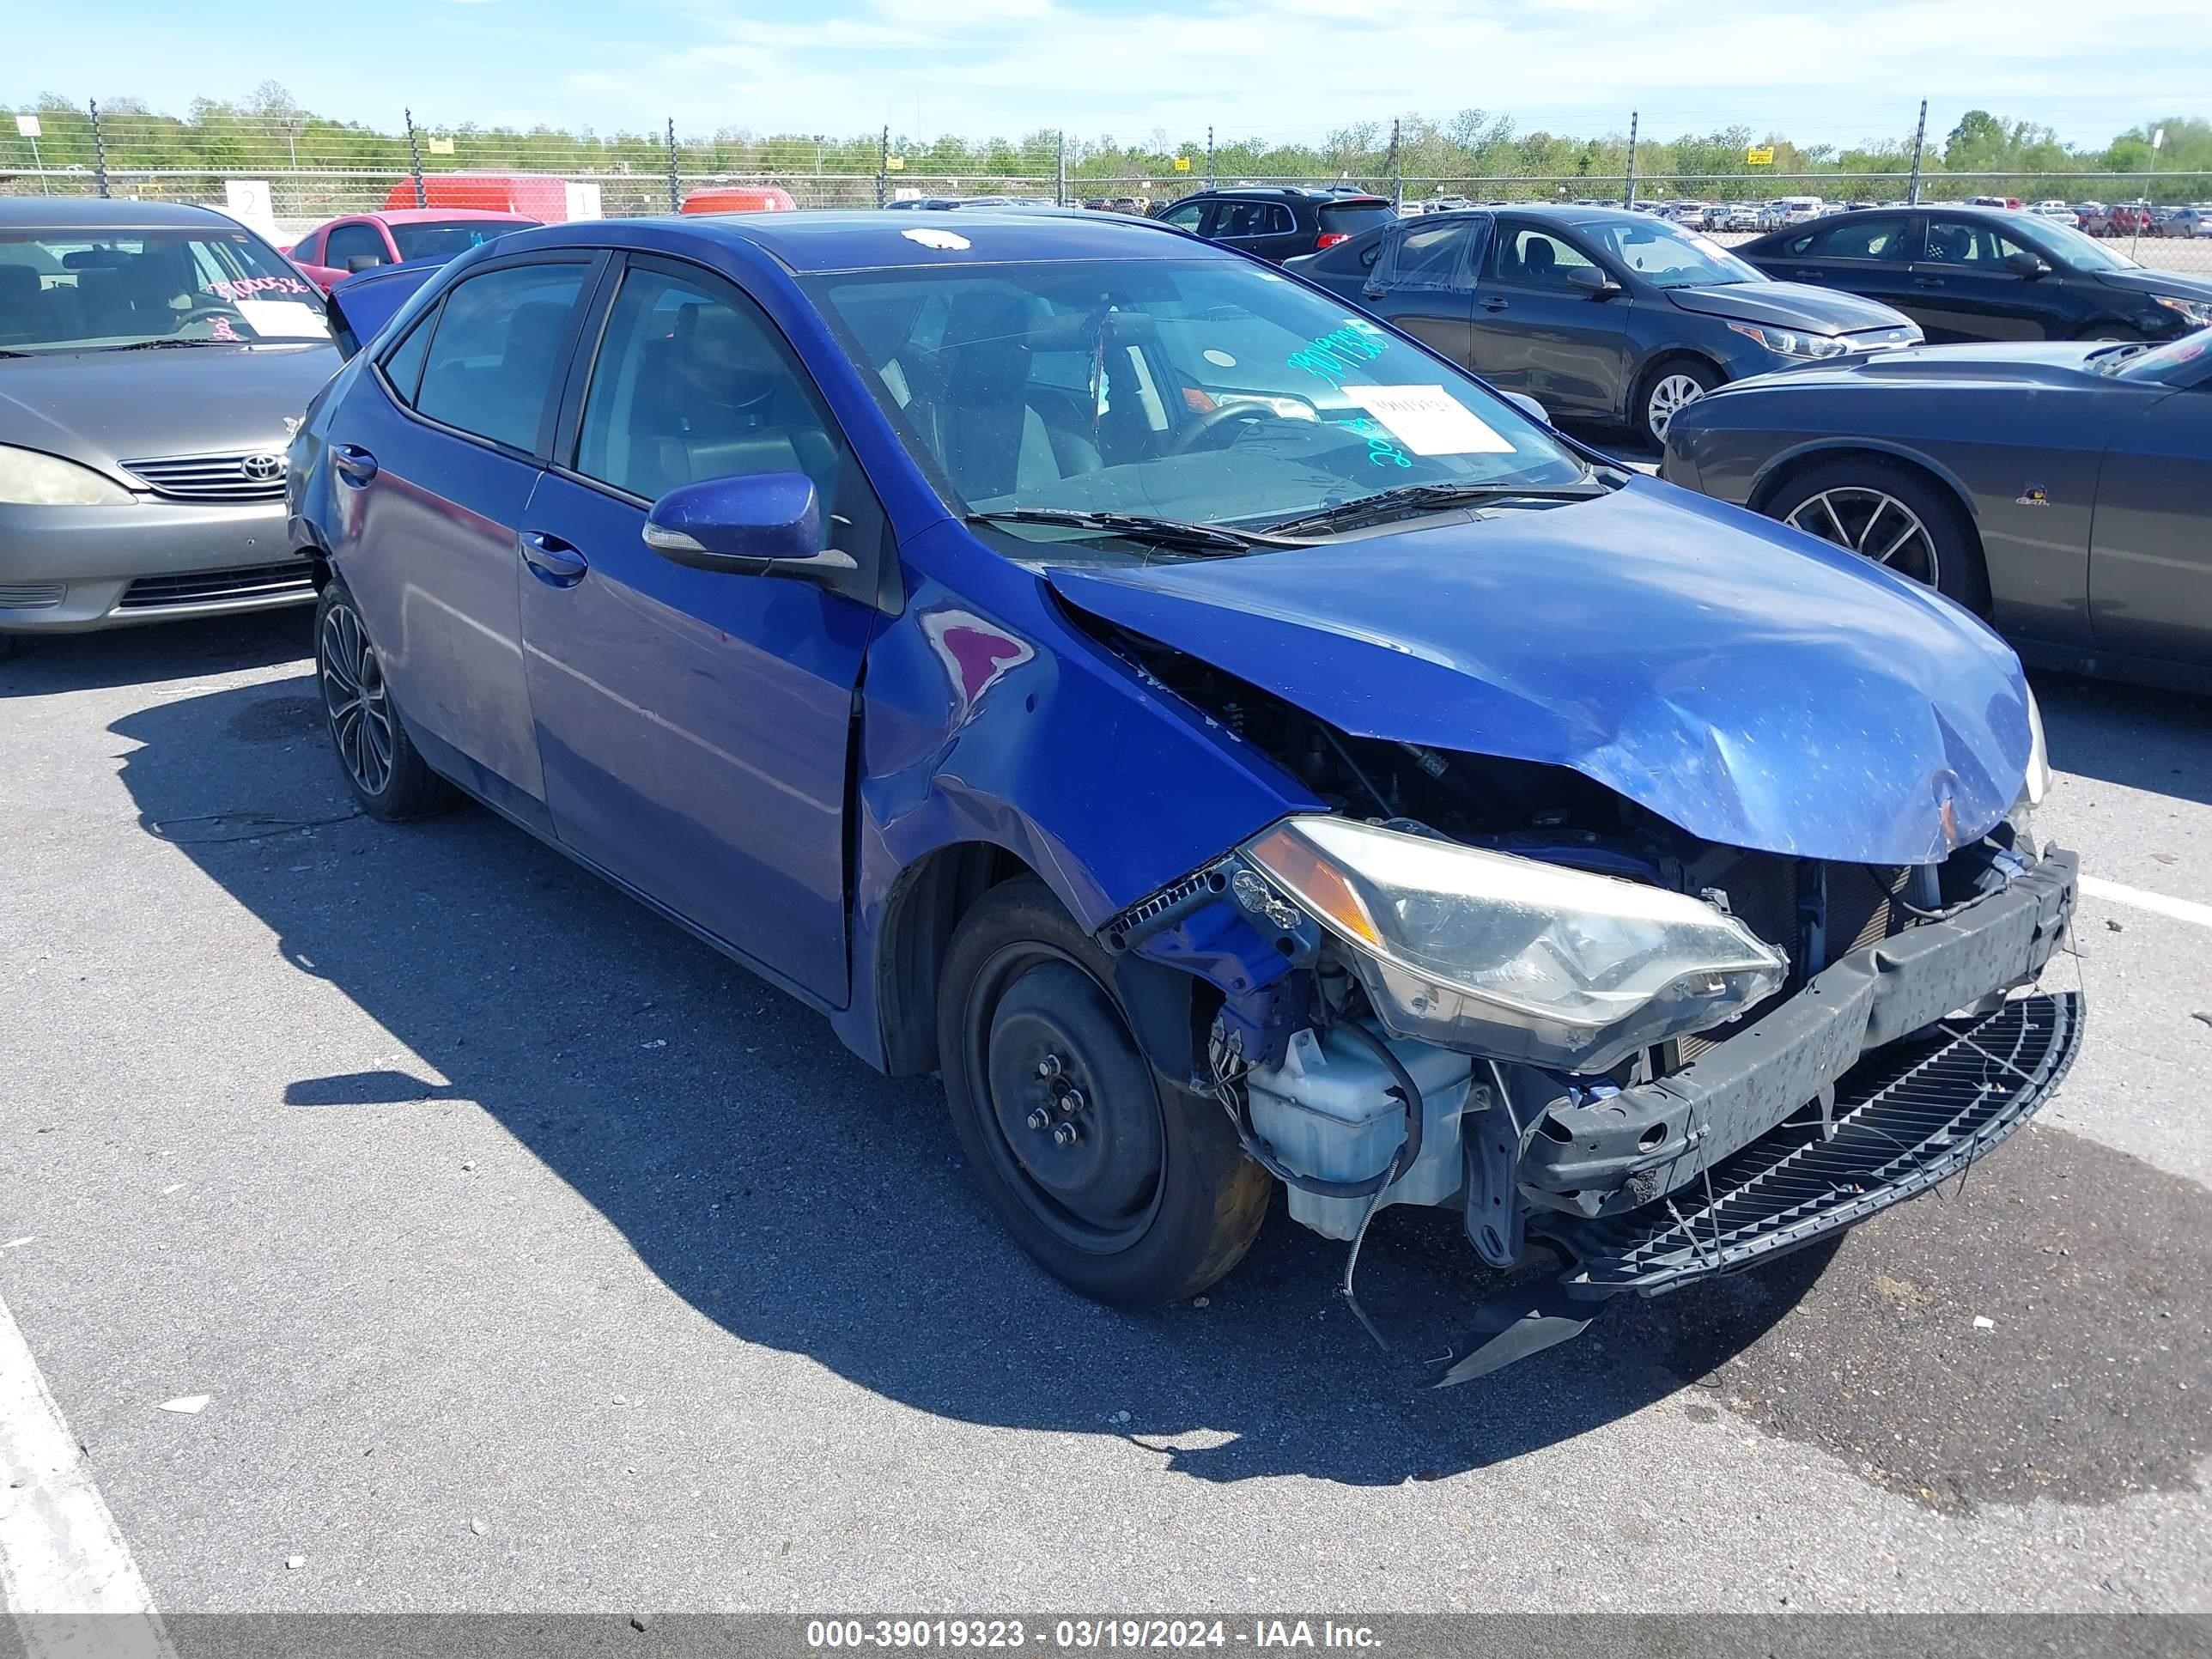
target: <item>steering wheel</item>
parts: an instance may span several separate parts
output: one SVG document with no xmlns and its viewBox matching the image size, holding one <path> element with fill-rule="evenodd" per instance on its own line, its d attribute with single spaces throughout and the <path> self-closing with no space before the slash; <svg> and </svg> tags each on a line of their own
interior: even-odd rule
<svg viewBox="0 0 2212 1659">
<path fill-rule="evenodd" d="M 193 322 L 207 318 L 236 319 L 240 314 L 229 305 L 216 303 L 199 303 L 192 306 L 185 312 L 177 315 L 174 327 L 179 330 Z"/>
<path fill-rule="evenodd" d="M 1285 422 L 1289 419 L 1265 404 L 1232 404 L 1218 406 L 1202 414 L 1177 434 L 1166 447 L 1165 453 L 1170 456 L 1184 455 L 1231 423 L 1255 424 L 1261 422 Z"/>
</svg>

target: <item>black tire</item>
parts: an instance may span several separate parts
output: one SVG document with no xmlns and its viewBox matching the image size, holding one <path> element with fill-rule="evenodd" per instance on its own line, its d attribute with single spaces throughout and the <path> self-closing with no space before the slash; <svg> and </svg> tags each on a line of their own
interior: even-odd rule
<svg viewBox="0 0 2212 1659">
<path fill-rule="evenodd" d="M 1663 358 L 1648 368 L 1638 380 L 1629 412 L 1632 426 L 1637 435 L 1664 449 L 1666 420 L 1688 398 L 1672 404 L 1662 419 L 1654 406 L 1662 387 L 1683 380 L 1696 385 L 1696 397 L 1703 397 L 1724 383 L 1725 377 L 1718 368 L 1705 360 L 1681 354 Z"/>
<path fill-rule="evenodd" d="M 1864 522 L 1874 540 L 1886 545 L 1892 532 L 1886 524 L 1855 514 L 1847 498 L 1873 491 L 1909 511 L 1923 528 L 1934 571 L 1917 567 L 1917 546 L 1900 549 L 1890 563 L 1898 572 L 1929 585 L 1986 619 L 1990 611 L 1989 582 L 1980 547 L 1961 505 L 1951 493 L 1914 469 L 1874 456 L 1848 456 L 1819 464 L 1791 478 L 1761 506 L 1767 515 L 1787 523 L 1798 514 L 1798 527 L 1852 551 L 1874 553 L 1845 539 Z M 1824 511 L 1814 511 L 1815 500 L 1826 494 L 1837 502 L 1844 535 L 1836 534 Z"/>
<path fill-rule="evenodd" d="M 1046 1270 L 1085 1297 L 1121 1308 L 1143 1308 L 1194 1296 L 1227 1273 L 1248 1250 L 1265 1217 L 1273 1179 L 1244 1156 L 1220 1106 L 1163 1082 L 1137 1048 L 1104 951 L 1079 927 L 1042 882 L 1030 876 L 1001 884 L 983 896 L 957 927 L 940 977 L 938 1018 L 940 1064 L 954 1127 L 975 1174 L 1015 1240 Z M 1056 1139 L 1064 1125 L 1075 1132 L 1072 1145 Z"/>
<path fill-rule="evenodd" d="M 458 790 L 431 769 L 413 744 L 384 684 L 380 661 L 357 606 L 342 581 L 333 578 L 321 592 L 315 614 L 315 655 L 317 676 L 335 752 L 355 798 L 370 817 L 395 822 L 427 817 L 451 809 L 459 799 Z"/>
</svg>

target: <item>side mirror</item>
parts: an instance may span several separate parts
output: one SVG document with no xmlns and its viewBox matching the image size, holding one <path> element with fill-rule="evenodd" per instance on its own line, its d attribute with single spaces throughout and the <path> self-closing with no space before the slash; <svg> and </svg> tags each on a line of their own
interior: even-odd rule
<svg viewBox="0 0 2212 1659">
<path fill-rule="evenodd" d="M 1498 395 L 1522 412 L 1541 425 L 1548 427 L 1551 423 L 1547 410 L 1539 400 L 1525 393 L 1502 390 Z"/>
<path fill-rule="evenodd" d="M 371 252 L 349 256 L 345 261 L 343 268 L 349 273 L 357 274 L 362 271 L 377 268 L 386 263 L 381 256 Z"/>
<path fill-rule="evenodd" d="M 2051 269 L 2036 253 L 2019 250 L 2005 256 L 2003 263 L 2008 269 L 2027 278 L 2034 279 L 2048 273 Z"/>
<path fill-rule="evenodd" d="M 848 553 L 822 547 L 822 512 L 812 482 L 802 472 L 775 472 L 711 480 L 678 488 L 660 498 L 652 508 L 641 536 L 647 545 L 672 562 L 712 571 L 824 580 L 855 572 L 859 566 Z"/>
<path fill-rule="evenodd" d="M 1571 265 L 1564 268 L 1564 275 L 1569 285 L 1586 292 L 1594 301 L 1607 301 L 1625 292 L 1621 285 L 1595 265 Z"/>
</svg>

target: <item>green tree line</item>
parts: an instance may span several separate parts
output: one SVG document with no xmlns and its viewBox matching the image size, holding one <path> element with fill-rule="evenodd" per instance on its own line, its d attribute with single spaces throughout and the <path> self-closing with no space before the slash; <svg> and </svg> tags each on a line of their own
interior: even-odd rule
<svg viewBox="0 0 2212 1659">
<path fill-rule="evenodd" d="M 125 97 L 100 103 L 100 138 L 109 167 L 248 174 L 305 169 L 404 173 L 411 162 L 405 131 L 333 119 L 302 108 L 281 85 L 268 82 L 241 102 L 198 99 L 179 117 Z M 1930 194 L 1952 197 L 1996 188 L 2005 179 L 2052 181 L 2051 193 L 2186 199 L 2212 195 L 2212 121 L 2179 115 L 2124 131 L 2100 147 L 2063 144 L 2049 127 L 1972 110 L 1946 135 L 1929 134 L 1922 168 Z M 1788 176 L 1833 177 L 1842 187 L 1887 196 L 1912 165 L 1911 135 L 1850 147 L 1796 143 L 1786 134 L 1735 125 L 1638 143 L 1634 167 L 1645 192 L 1731 197 L 1773 194 Z M 1521 129 L 1510 115 L 1469 108 L 1441 121 L 1411 113 L 1398 121 L 1395 173 L 1420 189 L 1491 185 L 1485 194 L 1516 194 L 1503 180 L 1579 180 L 1617 185 L 1630 162 L 1625 131 L 1591 136 Z M 669 159 L 665 132 L 464 125 L 418 126 L 423 169 L 496 168 L 637 177 L 641 200 L 663 187 Z M 874 177 L 885 149 L 884 133 L 757 133 L 733 127 L 677 140 L 677 168 L 684 175 Z M 1377 186 L 1394 175 L 1390 122 L 1348 124 L 1311 143 L 1221 137 L 1211 154 L 1217 179 L 1348 179 Z M 1042 129 L 1016 138 L 890 134 L 888 148 L 907 180 L 972 184 L 1050 181 L 1060 160 L 1061 135 Z M 1207 171 L 1205 137 L 1156 130 L 1140 140 L 1066 137 L 1064 158 L 1072 191 L 1152 180 L 1155 197 L 1195 185 Z M 40 161 L 48 167 L 91 167 L 94 137 L 88 106 L 51 93 L 21 111 L 40 118 Z M 0 172 L 32 164 L 32 144 L 0 126 Z M 2067 192 L 2054 181 L 2084 173 L 2137 175 Z M 1745 155 L 1753 145 L 1771 148 L 1772 163 L 1754 167 Z"/>
</svg>

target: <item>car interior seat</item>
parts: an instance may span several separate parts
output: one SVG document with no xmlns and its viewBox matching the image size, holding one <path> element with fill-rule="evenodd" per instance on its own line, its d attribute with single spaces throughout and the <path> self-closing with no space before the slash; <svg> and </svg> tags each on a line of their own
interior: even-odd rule
<svg viewBox="0 0 2212 1659">
<path fill-rule="evenodd" d="M 973 502 L 1014 496 L 1079 472 L 1098 471 L 1102 464 L 1097 448 L 1079 434 L 1050 427 L 1030 400 L 1032 350 L 1029 339 L 1041 302 L 987 289 L 967 289 L 953 301 L 936 358 L 933 386 L 910 404 L 908 411 L 959 493 Z"/>
</svg>

